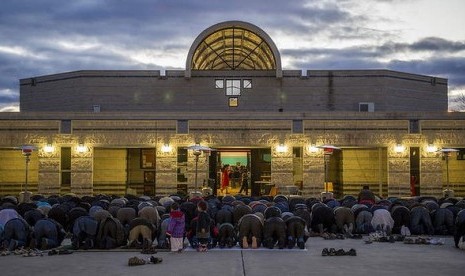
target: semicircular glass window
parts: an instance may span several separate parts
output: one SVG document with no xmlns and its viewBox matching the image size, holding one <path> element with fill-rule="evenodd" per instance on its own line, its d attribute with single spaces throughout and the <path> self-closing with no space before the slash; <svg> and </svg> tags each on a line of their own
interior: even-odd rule
<svg viewBox="0 0 465 276">
<path fill-rule="evenodd" d="M 198 46 L 194 52 L 192 62 L 192 69 L 197 70 L 269 70 L 276 69 L 276 65 L 275 58 L 271 49 L 264 39 L 255 33 L 243 28 L 226 28 L 217 31 L 207 36 Z"/>
</svg>

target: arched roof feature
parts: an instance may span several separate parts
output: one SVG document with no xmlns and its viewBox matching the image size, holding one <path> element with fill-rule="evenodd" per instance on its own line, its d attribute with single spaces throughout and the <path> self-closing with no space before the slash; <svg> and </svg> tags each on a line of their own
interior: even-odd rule
<svg viewBox="0 0 465 276">
<path fill-rule="evenodd" d="M 186 77 L 191 77 L 191 70 L 276 70 L 277 77 L 282 77 L 282 73 L 280 55 L 275 44 L 267 34 L 260 28 L 250 23 L 239 21 L 227 21 L 212 26 L 203 31 L 195 40 L 189 51 L 186 63 Z"/>
</svg>

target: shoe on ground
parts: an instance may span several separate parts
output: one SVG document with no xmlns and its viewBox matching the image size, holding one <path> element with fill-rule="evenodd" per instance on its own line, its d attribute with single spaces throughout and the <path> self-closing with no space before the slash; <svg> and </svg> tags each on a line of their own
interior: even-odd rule
<svg viewBox="0 0 465 276">
<path fill-rule="evenodd" d="M 53 249 L 49 251 L 48 254 L 50 256 L 59 254 L 58 253 L 58 251 L 54 249 Z"/>
<path fill-rule="evenodd" d="M 340 249 L 336 251 L 335 254 L 337 256 L 342 256 L 346 255 L 346 252 L 342 249 Z"/>
<path fill-rule="evenodd" d="M 149 260 L 150 260 L 150 263 L 155 264 L 161 263 L 163 260 L 162 258 L 151 256 Z"/>
<path fill-rule="evenodd" d="M 322 251 L 321 255 L 324 256 L 328 256 L 329 254 L 328 248 L 324 248 Z"/>
<path fill-rule="evenodd" d="M 356 256 L 357 255 L 356 250 L 352 248 L 353 249 L 348 250 L 346 253 L 346 255 L 351 256 Z"/>
<path fill-rule="evenodd" d="M 405 237 L 403 241 L 405 245 L 406 244 L 415 244 L 416 242 L 417 241 L 413 238 L 409 237 Z"/>
<path fill-rule="evenodd" d="M 146 263 L 146 261 L 140 258 L 134 256 L 134 257 L 129 258 L 128 262 L 128 266 L 132 266 L 145 265 Z"/>
<path fill-rule="evenodd" d="M 335 256 L 336 255 L 336 251 L 335 248 L 330 248 L 329 251 L 329 256 Z"/>
</svg>

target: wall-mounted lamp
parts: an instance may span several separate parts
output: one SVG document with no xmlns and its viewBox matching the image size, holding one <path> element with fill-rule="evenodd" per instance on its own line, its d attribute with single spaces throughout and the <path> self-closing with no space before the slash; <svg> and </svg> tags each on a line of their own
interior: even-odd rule
<svg viewBox="0 0 465 276">
<path fill-rule="evenodd" d="M 169 144 L 163 144 L 161 148 L 161 152 L 166 153 L 171 152 L 172 148 Z"/>
<path fill-rule="evenodd" d="M 88 149 L 87 148 L 84 144 L 80 144 L 77 146 L 77 150 L 79 153 L 83 153 L 87 152 Z"/>
<path fill-rule="evenodd" d="M 308 148 L 309 152 L 315 153 L 319 151 L 319 148 L 314 144 L 310 145 Z"/>
<path fill-rule="evenodd" d="M 432 144 L 428 144 L 426 148 L 426 151 L 430 153 L 436 152 L 438 150 L 436 146 Z"/>
<path fill-rule="evenodd" d="M 287 151 L 287 146 L 283 144 L 280 144 L 276 147 L 276 151 L 280 153 L 283 153 Z"/>
<path fill-rule="evenodd" d="M 45 153 L 52 153 L 54 150 L 54 148 L 52 144 L 49 144 L 45 145 L 43 149 Z"/>
<path fill-rule="evenodd" d="M 401 144 L 397 144 L 396 146 L 395 144 L 394 150 L 396 153 L 400 153 L 404 152 L 405 148 L 406 147 Z"/>
</svg>

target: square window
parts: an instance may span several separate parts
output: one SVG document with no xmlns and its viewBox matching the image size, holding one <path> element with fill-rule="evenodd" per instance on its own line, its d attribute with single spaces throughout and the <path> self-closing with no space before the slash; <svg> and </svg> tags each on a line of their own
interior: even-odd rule
<svg viewBox="0 0 465 276">
<path fill-rule="evenodd" d="M 223 89 L 224 87 L 224 80 L 222 79 L 219 79 L 215 80 L 215 88 L 218 89 Z"/>
<path fill-rule="evenodd" d="M 243 88 L 246 89 L 251 89 L 252 87 L 252 80 L 250 79 L 244 79 L 243 82 Z"/>
<path fill-rule="evenodd" d="M 229 107 L 237 107 L 238 105 L 238 98 L 236 97 L 230 97 L 229 100 Z"/>
<path fill-rule="evenodd" d="M 229 79 L 231 80 L 226 80 L 226 95 L 231 96 L 236 96 L 240 95 L 240 87 L 241 81 L 237 79 Z"/>
</svg>

